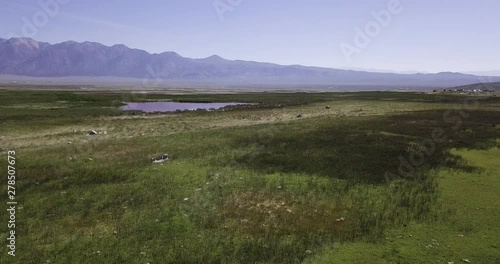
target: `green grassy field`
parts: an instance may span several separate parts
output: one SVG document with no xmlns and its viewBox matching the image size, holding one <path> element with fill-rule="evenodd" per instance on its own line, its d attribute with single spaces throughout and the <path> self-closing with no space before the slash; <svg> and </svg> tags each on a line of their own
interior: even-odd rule
<svg viewBox="0 0 500 264">
<path fill-rule="evenodd" d="M 386 263 L 464 263 L 500 263 L 500 211 L 499 196 L 500 98 L 411 93 L 369 92 L 359 93 L 271 93 L 183 95 L 66 91 L 17 91 L 0 89 L 0 175 L 7 173 L 7 151 L 15 149 L 17 161 L 16 197 L 19 203 L 16 215 L 16 257 L 8 256 L 6 246 L 0 258 L 0 263 Z M 237 101 L 260 104 L 226 111 L 153 114 L 122 112 L 117 108 L 124 102 L 135 101 L 144 102 L 161 100 L 211 102 Z M 416 153 L 421 153 L 422 161 L 401 173 L 401 159 L 413 159 Z M 169 152 L 171 160 L 163 164 L 151 164 L 148 159 Z M 419 142 L 435 138 L 436 131 L 442 132 L 432 148 L 423 148 Z M 7 237 L 8 216 L 3 214 L 2 237 Z M 105 135 L 87 136 L 89 130 L 106 131 Z M 7 190 L 7 179 L 3 176 L 2 190 Z M 3 195 L 1 201 L 7 209 L 7 196 Z"/>
</svg>

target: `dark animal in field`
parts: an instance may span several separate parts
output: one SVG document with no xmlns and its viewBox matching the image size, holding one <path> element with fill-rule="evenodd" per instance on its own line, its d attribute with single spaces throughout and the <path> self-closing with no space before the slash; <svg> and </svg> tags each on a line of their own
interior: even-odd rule
<svg viewBox="0 0 500 264">
<path fill-rule="evenodd" d="M 331 109 L 331 107 L 330 106 L 326 106 L 325 109 Z"/>
<path fill-rule="evenodd" d="M 300 113 L 299 115 L 298 113 L 297 118 L 302 118 L 303 117 Z"/>
<path fill-rule="evenodd" d="M 97 135 L 98 133 L 94 130 L 92 130 L 88 132 L 88 135 Z"/>
<path fill-rule="evenodd" d="M 151 158 L 151 162 L 154 163 L 161 163 L 165 162 L 169 160 L 168 154 L 164 154 L 159 158 Z"/>
</svg>

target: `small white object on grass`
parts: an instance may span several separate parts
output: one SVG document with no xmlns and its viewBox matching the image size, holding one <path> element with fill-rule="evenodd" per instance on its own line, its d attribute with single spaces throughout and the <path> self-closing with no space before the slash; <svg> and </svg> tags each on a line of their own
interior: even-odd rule
<svg viewBox="0 0 500 264">
<path fill-rule="evenodd" d="M 153 163 L 161 163 L 165 162 L 169 160 L 168 154 L 164 154 L 159 158 L 152 158 L 151 161 Z"/>
</svg>

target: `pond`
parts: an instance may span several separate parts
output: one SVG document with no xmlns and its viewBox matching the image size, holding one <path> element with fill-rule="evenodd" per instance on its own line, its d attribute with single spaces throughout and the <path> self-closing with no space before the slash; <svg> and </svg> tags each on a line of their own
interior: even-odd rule
<svg viewBox="0 0 500 264">
<path fill-rule="evenodd" d="M 120 108 L 120 109 L 124 111 L 141 111 L 150 113 L 155 112 L 164 112 L 187 111 L 193 111 L 201 109 L 204 110 L 215 110 L 223 108 L 228 106 L 247 105 L 253 105 L 246 103 L 228 102 L 220 103 L 203 103 L 181 102 L 154 102 L 136 103 L 132 103 L 130 102 Z"/>
</svg>

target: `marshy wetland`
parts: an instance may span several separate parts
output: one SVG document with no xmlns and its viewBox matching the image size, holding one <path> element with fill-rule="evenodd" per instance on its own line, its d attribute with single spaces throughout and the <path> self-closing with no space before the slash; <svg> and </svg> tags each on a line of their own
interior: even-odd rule
<svg viewBox="0 0 500 264">
<path fill-rule="evenodd" d="M 17 213 L 17 263 L 167 263 L 464 263 L 500 263 L 500 257 L 500 132 L 500 98 L 491 96 L 471 97 L 460 95 L 386 92 L 322 93 L 187 94 L 181 95 L 67 91 L 0 90 L 0 151 L 4 161 L 9 150 L 16 150 L 18 175 L 16 185 L 19 207 Z M 242 102 L 256 105 L 229 110 L 158 113 L 120 110 L 124 102 Z M 169 160 L 160 164 L 151 163 L 150 159 L 168 152 Z M 0 263 L 10 263 L 7 254 L 1 254 Z M 0 162 L 0 171 L 7 172 L 7 162 Z M 107 132 L 90 136 L 90 130 Z M 6 205 L 7 197 L 2 195 L 1 202 Z M 419 142 L 427 142 L 426 148 Z"/>
</svg>

